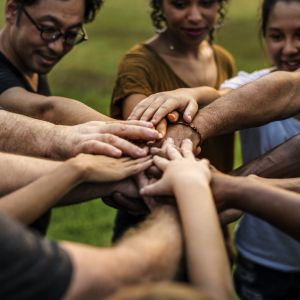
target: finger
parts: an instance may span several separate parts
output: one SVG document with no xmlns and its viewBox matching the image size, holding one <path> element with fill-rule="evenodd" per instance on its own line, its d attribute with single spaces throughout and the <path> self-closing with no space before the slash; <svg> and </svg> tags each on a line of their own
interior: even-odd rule
<svg viewBox="0 0 300 300">
<path fill-rule="evenodd" d="M 175 147 L 176 146 L 168 145 L 167 150 L 167 155 L 170 160 L 179 160 L 183 158 L 181 154 Z"/>
<path fill-rule="evenodd" d="M 170 99 L 169 99 L 163 103 L 157 110 L 153 116 L 151 120 L 151 121 L 153 124 L 157 124 L 158 122 L 164 118 L 170 113 L 174 111 L 179 106 L 175 103 L 177 103 L 177 101 L 173 101 Z"/>
<path fill-rule="evenodd" d="M 139 102 L 134 108 L 130 115 L 129 114 L 128 120 L 140 120 L 143 114 L 147 108 L 148 108 L 152 101 L 153 96 L 149 96 L 151 97 L 148 97 Z"/>
<path fill-rule="evenodd" d="M 184 139 L 182 142 L 181 146 L 181 150 L 183 157 L 193 159 L 195 159 L 195 157 L 193 153 L 193 144 L 191 140 L 189 139 Z"/>
<path fill-rule="evenodd" d="M 158 94 L 160 95 L 153 95 L 152 99 L 151 100 L 152 102 L 144 112 L 141 118 L 141 120 L 151 120 L 152 124 L 153 122 L 153 117 L 156 113 L 157 110 L 163 105 L 166 100 L 165 101 L 165 96 L 162 94 Z M 162 118 L 160 120 L 155 123 L 155 125 L 159 122 Z"/>
<path fill-rule="evenodd" d="M 123 138 L 137 140 L 135 139 L 142 140 L 151 140 L 160 138 L 159 132 L 153 128 L 144 127 L 136 125 L 132 125 L 124 123 L 107 123 L 98 131 L 101 133 L 107 134 L 107 133 L 116 135 Z"/>
<path fill-rule="evenodd" d="M 197 146 L 195 153 L 195 156 L 199 156 L 201 152 L 201 150 L 202 150 L 200 146 Z"/>
<path fill-rule="evenodd" d="M 126 140 L 114 135 L 108 134 L 103 134 L 101 137 L 102 141 L 117 148 L 122 151 L 123 154 L 126 154 L 134 158 L 145 156 L 147 155 L 147 151 L 146 150 L 141 148 Z"/>
<path fill-rule="evenodd" d="M 133 125 L 145 127 L 152 128 L 154 127 L 152 123 L 147 121 L 137 120 L 128 120 L 124 121 L 121 121 L 121 123 L 124 123 L 129 125 Z"/>
<path fill-rule="evenodd" d="M 141 195 L 146 196 L 153 196 L 162 195 L 163 193 L 164 183 L 163 185 L 162 180 L 160 180 L 156 182 L 147 186 L 143 187 L 140 191 Z"/>
<path fill-rule="evenodd" d="M 116 147 L 107 143 L 95 140 L 91 140 L 83 143 L 82 143 L 76 147 L 74 151 L 74 155 L 76 155 L 80 153 L 95 154 L 101 155 L 105 155 L 116 158 L 121 157 L 122 153 L 122 151 Z"/>
<path fill-rule="evenodd" d="M 165 171 L 167 167 L 170 162 L 170 161 L 166 159 L 159 156 L 155 156 L 153 159 L 153 162 L 161 171 Z"/>
<path fill-rule="evenodd" d="M 193 118 L 194 118 L 198 111 L 198 105 L 196 101 L 189 101 L 189 102 L 184 112 L 183 117 L 184 121 L 186 121 L 188 123 L 192 122 Z"/>
<path fill-rule="evenodd" d="M 167 117 L 170 122 L 173 123 L 177 122 L 179 119 L 180 114 L 176 111 L 172 111 L 174 112 L 169 113 Z"/>
<path fill-rule="evenodd" d="M 156 127 L 156 130 L 161 134 L 161 138 L 165 137 L 167 130 L 167 123 L 166 119 L 162 119 L 158 124 Z"/>
<path fill-rule="evenodd" d="M 132 165 L 133 166 L 128 166 L 125 170 L 126 177 L 128 177 L 139 173 L 147 169 L 152 165 L 153 161 L 152 159 L 145 161 L 138 164 Z"/>
</svg>

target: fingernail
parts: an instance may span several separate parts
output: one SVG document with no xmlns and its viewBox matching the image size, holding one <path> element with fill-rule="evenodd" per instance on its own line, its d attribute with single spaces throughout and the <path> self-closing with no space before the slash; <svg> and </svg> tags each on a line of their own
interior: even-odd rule
<svg viewBox="0 0 300 300">
<path fill-rule="evenodd" d="M 136 152 L 137 155 L 146 155 L 147 153 L 144 149 L 138 148 Z"/>
<path fill-rule="evenodd" d="M 158 136 L 159 139 L 162 139 L 163 138 L 163 134 L 161 133 L 159 133 Z"/>
</svg>

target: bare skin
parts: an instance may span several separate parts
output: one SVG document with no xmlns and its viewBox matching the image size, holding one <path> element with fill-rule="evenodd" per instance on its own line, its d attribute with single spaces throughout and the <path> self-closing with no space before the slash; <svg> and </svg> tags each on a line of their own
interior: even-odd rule
<svg viewBox="0 0 300 300">
<path fill-rule="evenodd" d="M 212 189 L 218 210 L 223 211 L 229 209 L 234 209 L 249 213 L 263 219 L 298 240 L 300 240 L 299 223 L 300 198 L 299 194 L 299 178 L 291 179 L 263 179 L 255 176 L 241 177 L 234 177 L 220 173 L 214 173 L 212 180 Z"/>
<path fill-rule="evenodd" d="M 0 199 L 0 211 L 26 224 L 31 224 L 46 211 L 59 203 L 60 199 L 72 189 L 84 182 L 105 183 L 116 182 L 141 172 L 149 167 L 152 163 L 150 156 L 136 160 L 131 160 L 127 158 L 116 159 L 104 156 L 95 156 L 82 154 L 63 163 L 54 170 L 26 186 L 12 193 L 5 196 Z M 98 186 L 98 196 L 107 196 L 106 186 L 104 185 L 101 193 L 101 186 Z"/>
<path fill-rule="evenodd" d="M 0 146 L 0 150 L 10 152 L 34 156 L 45 157 L 60 159 L 65 159 L 81 153 L 103 154 L 115 157 L 119 157 L 124 154 L 134 157 L 139 157 L 147 155 L 147 151 L 129 142 L 124 139 L 135 139 L 154 140 L 159 137 L 159 133 L 153 129 L 152 124 L 144 122 L 130 123 L 122 121 L 110 122 L 90 122 L 74 126 L 68 126 L 56 125 L 43 121 L 34 119 L 0 110 L 0 131 L 1 137 Z"/>
<path fill-rule="evenodd" d="M 192 144 L 190 140 L 184 140 L 180 153 L 169 140 L 166 148 L 168 159 L 155 156 L 154 162 L 163 172 L 162 178 L 156 182 L 145 187 L 140 192 L 146 196 L 175 196 L 183 226 L 185 240 L 188 270 L 192 285 L 194 285 L 213 299 L 233 299 L 233 288 L 228 260 L 217 214 L 209 185 L 211 175 L 208 166 L 208 161 L 204 160 L 197 162 L 192 152 Z"/>
</svg>

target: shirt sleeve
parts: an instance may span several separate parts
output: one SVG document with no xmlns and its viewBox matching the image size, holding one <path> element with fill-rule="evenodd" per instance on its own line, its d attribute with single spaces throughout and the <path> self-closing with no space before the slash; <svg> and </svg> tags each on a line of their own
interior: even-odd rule
<svg viewBox="0 0 300 300">
<path fill-rule="evenodd" d="M 23 78 L 19 78 L 19 75 L 18 75 L 11 69 L 5 64 L 1 61 L 0 62 L 0 94 L 1 94 L 8 89 L 15 87 L 21 87 L 25 88 L 24 80 L 21 79 Z"/>
<path fill-rule="evenodd" d="M 260 78 L 270 73 L 270 69 L 264 69 L 262 70 L 256 71 L 251 73 L 243 72 L 245 71 L 240 71 L 237 76 L 227 80 L 220 86 L 220 89 L 236 89 L 242 86 Z"/>
<path fill-rule="evenodd" d="M 16 222 L 3 215 L 0 215 L 0 242 L 1 246 L 0 251 L 0 299 L 13 300 L 30 300 L 34 299 L 53 300 L 62 299 L 68 288 L 71 280 L 73 270 L 69 256 L 57 243 L 44 240 L 40 237 L 32 233 Z"/>
<path fill-rule="evenodd" d="M 123 101 L 128 96 L 135 94 L 141 94 L 147 96 L 151 95 L 153 93 L 153 89 L 152 82 L 156 82 L 151 78 L 156 75 L 152 69 L 153 67 L 151 63 L 144 54 L 139 52 L 133 52 L 125 55 L 121 62 L 119 66 L 118 72 L 114 87 L 112 96 L 111 109 L 111 113 L 112 117 L 116 118 L 120 118 L 122 109 Z"/>
</svg>

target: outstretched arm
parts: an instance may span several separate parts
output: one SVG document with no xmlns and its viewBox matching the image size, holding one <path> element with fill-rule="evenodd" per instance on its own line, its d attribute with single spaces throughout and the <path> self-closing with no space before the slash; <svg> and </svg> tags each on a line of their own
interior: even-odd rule
<svg viewBox="0 0 300 300">
<path fill-rule="evenodd" d="M 92 121 L 111 121 L 112 119 L 98 112 L 80 101 L 68 98 L 55 96 L 45 96 L 27 91 L 23 88 L 19 87 L 14 87 L 7 90 L 0 95 L 0 105 L 9 111 L 57 124 L 64 125 L 74 125 Z"/>
<path fill-rule="evenodd" d="M 231 175 L 238 176 L 246 176 L 252 174 L 262 177 L 277 178 L 281 178 L 300 177 L 300 135 L 296 135 L 284 143 L 271 150 L 265 154 L 260 157 L 241 167 L 231 172 Z"/>
<path fill-rule="evenodd" d="M 27 155 L 60 159 L 65 159 L 76 155 L 81 152 L 88 153 L 110 155 L 108 156 L 119 157 L 124 154 L 134 157 L 145 156 L 147 152 L 126 140 L 136 139 L 153 140 L 159 138 L 159 134 L 150 123 L 137 121 L 133 121 L 127 122 L 123 121 L 109 122 L 99 122 L 95 121 L 73 126 L 67 126 L 55 125 L 51 123 L 8 112 L 4 110 L 0 110 L 0 151 L 17 153 Z"/>
<path fill-rule="evenodd" d="M 168 157 L 172 160 L 171 162 L 161 157 L 155 157 L 154 162 L 164 173 L 162 179 L 153 184 L 143 188 L 141 192 L 146 196 L 167 196 L 175 194 L 177 204 L 182 222 L 185 240 L 188 269 L 189 275 L 192 283 L 213 299 L 232 299 L 233 291 L 229 263 L 215 206 L 209 186 L 210 174 L 207 161 L 196 161 L 192 153 L 192 144 L 190 140 L 184 140 L 182 147 L 183 158 L 171 143 L 167 148 Z"/>
<path fill-rule="evenodd" d="M 262 78 L 248 84 L 218 99 L 201 110 L 195 118 L 193 122 L 201 133 L 203 141 L 209 137 L 235 131 L 235 130 L 250 127 L 261 125 L 274 120 L 283 119 L 295 115 L 300 112 L 300 71 L 292 72 L 274 72 Z"/>
<path fill-rule="evenodd" d="M 163 206 L 155 209 L 147 220 L 139 227 L 128 232 L 124 237 L 114 248 L 100 249 L 67 243 L 62 244 L 63 249 L 67 251 L 72 259 L 75 271 L 69 291 L 66 295 L 65 300 L 83 299 L 100 299 L 112 293 L 117 289 L 123 286 L 142 282 L 168 280 L 172 279 L 175 275 L 178 266 L 182 251 L 182 247 L 181 234 L 177 214 L 174 208 L 167 206 Z"/>
<path fill-rule="evenodd" d="M 87 300 L 102 299 L 124 285 L 155 280 L 168 280 L 172 279 L 176 271 L 182 251 L 181 234 L 177 214 L 173 208 L 165 206 L 157 209 L 136 231 L 130 233 L 116 246 L 112 248 L 100 248 L 72 243 L 57 243 L 44 240 L 34 235 L 18 224 L 5 216 L 0 215 L 0 229 L 1 254 L 0 261 L 1 265 L 0 292 L 1 299 L 12 299 L 20 295 L 24 286 L 27 285 L 26 293 L 27 299 L 55 299 L 76 300 L 83 299 Z"/>
<path fill-rule="evenodd" d="M 137 160 L 121 159 L 116 159 L 103 156 L 82 155 L 65 162 L 52 172 L 46 175 L 26 186 L 12 193 L 5 196 L 0 199 L 0 211 L 26 224 L 30 224 L 34 221 L 50 208 L 57 204 L 61 198 L 69 192 L 73 188 L 83 182 L 93 182 L 98 183 L 119 181 L 142 171 L 151 165 L 151 161 L 148 157 Z M 98 196 L 103 196 L 107 195 L 105 191 L 105 186 L 98 186 Z"/>
<path fill-rule="evenodd" d="M 300 194 L 292 192 L 276 187 L 274 182 L 265 183 L 260 180 L 254 177 L 234 177 L 218 173 L 213 177 L 212 186 L 217 206 L 221 211 L 225 209 L 232 208 L 244 211 L 252 214 L 268 222 L 277 227 L 294 238 L 300 241 L 300 223 L 299 219 L 300 209 Z M 292 182 L 286 178 L 282 184 L 283 187 L 293 189 L 294 187 L 295 181 L 299 183 L 299 179 L 292 179 Z"/>
</svg>

